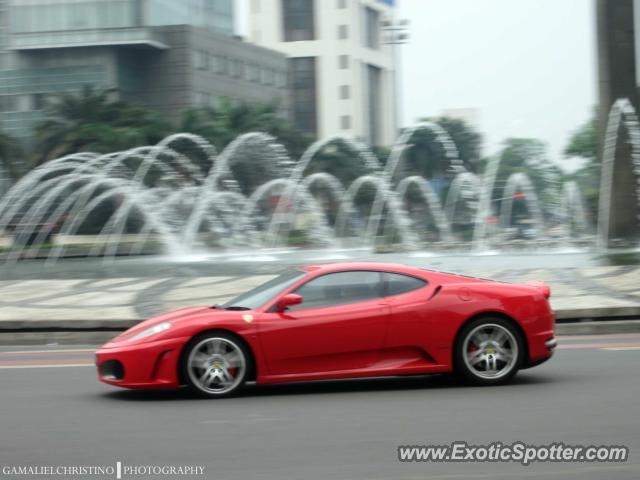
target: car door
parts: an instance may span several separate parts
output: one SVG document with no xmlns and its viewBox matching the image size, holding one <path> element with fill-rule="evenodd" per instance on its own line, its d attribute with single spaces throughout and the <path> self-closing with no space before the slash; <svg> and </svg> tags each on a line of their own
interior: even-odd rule
<svg viewBox="0 0 640 480">
<path fill-rule="evenodd" d="M 383 341 L 389 315 L 389 308 L 382 296 L 381 273 L 376 271 L 348 271 L 330 273 L 314 277 L 293 292 L 303 297 L 302 303 L 282 312 L 268 312 L 261 316 L 258 326 L 261 344 L 266 356 L 269 373 L 273 375 L 302 374 L 361 369 L 368 367 L 377 361 Z"/>
<path fill-rule="evenodd" d="M 431 331 L 431 326 L 428 305 L 428 301 L 434 290 L 426 280 L 409 275 L 389 272 L 385 272 L 383 276 L 385 297 L 389 304 L 391 310 L 388 330 L 382 351 L 381 362 L 388 366 L 404 367 L 415 366 L 430 362 L 429 350 Z"/>
</svg>

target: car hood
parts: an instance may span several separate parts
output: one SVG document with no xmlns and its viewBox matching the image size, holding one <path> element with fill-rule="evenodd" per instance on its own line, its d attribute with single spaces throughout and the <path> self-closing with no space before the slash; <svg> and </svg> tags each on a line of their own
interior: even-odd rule
<svg viewBox="0 0 640 480">
<path fill-rule="evenodd" d="M 101 347 L 102 348 L 113 348 L 119 346 L 124 342 L 130 341 L 132 337 L 156 325 L 167 322 L 171 322 L 171 329 L 160 335 L 152 335 L 135 341 L 135 343 L 144 343 L 148 341 L 153 341 L 168 336 L 173 336 L 183 329 L 179 328 L 200 319 L 209 323 L 215 323 L 219 321 L 242 320 L 243 316 L 256 314 L 252 311 L 232 311 L 200 306 L 198 307 L 188 307 L 169 312 L 153 317 L 141 322 L 122 333 Z"/>
</svg>

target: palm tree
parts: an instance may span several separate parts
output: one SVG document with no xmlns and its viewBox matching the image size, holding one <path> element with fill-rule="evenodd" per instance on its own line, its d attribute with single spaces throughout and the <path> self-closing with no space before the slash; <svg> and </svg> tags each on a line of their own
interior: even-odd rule
<svg viewBox="0 0 640 480">
<path fill-rule="evenodd" d="M 90 87 L 85 87 L 80 94 L 63 94 L 47 106 L 47 118 L 36 127 L 35 163 L 39 164 L 62 155 L 83 150 L 103 153 L 131 148 L 138 146 L 155 144 L 171 132 L 171 125 L 161 114 L 127 102 L 112 99 L 114 90 L 97 91 Z"/>
<path fill-rule="evenodd" d="M 217 109 L 191 109 L 184 112 L 181 124 L 181 130 L 201 136 L 209 141 L 220 151 L 241 134 L 252 132 L 262 132 L 270 134 L 285 147 L 290 157 L 294 160 L 298 158 L 311 142 L 311 138 L 298 131 L 287 122 L 279 113 L 278 105 L 274 103 L 255 104 L 241 103 L 234 103 L 227 99 L 223 99 Z M 270 173 L 268 165 L 260 155 L 248 151 L 243 153 L 241 161 L 234 162 L 232 169 L 234 177 L 239 183 L 243 191 L 246 195 L 254 188 L 263 183 Z M 199 164 L 203 171 L 208 169 L 208 164 L 204 161 Z M 195 159 L 196 155 L 191 154 L 191 158 Z"/>
<path fill-rule="evenodd" d="M 298 157 L 311 142 L 313 138 L 298 131 L 284 118 L 280 115 L 278 104 L 273 102 L 260 104 L 238 103 L 224 98 L 216 109 L 191 109 L 184 112 L 181 124 L 181 129 L 204 137 L 219 149 L 223 148 L 241 134 L 254 131 L 259 131 L 271 134 L 286 147 L 290 155 L 294 158 Z"/>
</svg>

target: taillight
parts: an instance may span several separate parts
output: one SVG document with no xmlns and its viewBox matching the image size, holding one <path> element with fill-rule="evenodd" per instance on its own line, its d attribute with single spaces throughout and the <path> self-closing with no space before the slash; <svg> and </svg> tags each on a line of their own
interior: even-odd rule
<svg viewBox="0 0 640 480">
<path fill-rule="evenodd" d="M 545 298 L 548 299 L 550 298 L 551 292 L 550 286 L 549 286 L 544 283 L 540 281 L 530 281 L 525 284 L 534 287 L 540 290 Z"/>
<path fill-rule="evenodd" d="M 543 294 L 546 299 L 549 299 L 551 294 L 551 290 L 549 286 L 547 285 L 543 285 L 541 288 Z"/>
</svg>

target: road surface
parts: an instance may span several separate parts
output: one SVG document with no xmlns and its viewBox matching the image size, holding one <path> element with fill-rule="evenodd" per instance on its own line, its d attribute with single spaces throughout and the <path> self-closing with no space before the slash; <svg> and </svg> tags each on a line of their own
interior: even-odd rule
<svg viewBox="0 0 640 480">
<path fill-rule="evenodd" d="M 640 334 L 624 334 L 601 336 L 563 337 L 558 353 L 546 364 L 520 373 L 510 386 L 483 388 L 465 386 L 446 376 L 313 383 L 249 388 L 242 397 L 222 400 L 196 400 L 184 392 L 137 392 L 116 389 L 97 382 L 90 348 L 1 348 L 0 352 L 0 465 L 146 465 L 203 465 L 206 479 L 472 479 L 513 478 L 640 479 Z M 400 463 L 397 459 L 397 445 L 445 444 L 461 440 L 470 444 L 509 443 L 519 440 L 529 444 L 627 445 L 631 454 L 627 463 L 556 463 L 525 466 L 512 463 Z"/>
</svg>

